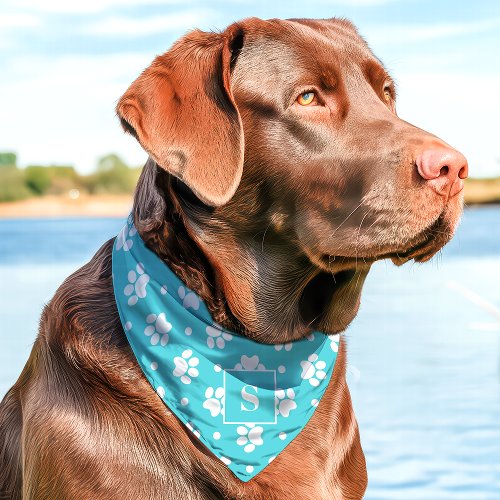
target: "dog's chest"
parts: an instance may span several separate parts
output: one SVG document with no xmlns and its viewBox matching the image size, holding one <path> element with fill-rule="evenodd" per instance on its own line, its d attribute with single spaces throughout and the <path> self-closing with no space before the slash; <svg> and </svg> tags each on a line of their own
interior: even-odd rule
<svg viewBox="0 0 500 500">
<path fill-rule="evenodd" d="M 293 498 L 312 498 L 328 500 L 345 498 L 343 480 L 340 476 L 339 471 L 347 443 L 342 442 L 345 434 L 337 432 L 338 415 L 331 415 L 324 409 L 312 418 L 302 431 L 277 457 L 271 464 L 251 480 L 245 483 L 236 478 L 227 468 L 217 467 L 219 461 L 186 433 L 182 425 L 176 422 L 173 414 L 169 414 L 169 423 L 173 434 L 182 433 L 184 438 L 176 442 L 180 449 L 170 449 L 170 472 L 174 462 L 179 460 L 180 454 L 184 453 L 183 459 L 188 459 L 191 464 L 188 468 L 197 468 L 197 463 L 202 462 L 202 466 L 198 476 L 204 477 L 203 482 L 197 485 L 200 498 L 213 498 L 207 492 L 207 484 L 211 491 L 217 491 L 216 498 L 264 500 L 283 500 Z M 326 397 L 325 403 L 330 404 L 333 396 L 333 386 Z M 179 478 L 183 484 L 186 478 Z M 180 466 L 179 462 L 174 468 Z"/>
</svg>

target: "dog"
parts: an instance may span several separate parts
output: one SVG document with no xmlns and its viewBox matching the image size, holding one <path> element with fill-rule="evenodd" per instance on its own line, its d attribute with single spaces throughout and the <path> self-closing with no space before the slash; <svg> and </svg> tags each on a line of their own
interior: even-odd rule
<svg viewBox="0 0 500 500">
<path fill-rule="evenodd" d="M 341 19 L 261 20 L 253 17 L 233 24 L 221 33 L 193 31 L 176 42 L 169 51 L 159 57 L 134 81 L 119 101 L 116 110 L 124 130 L 136 138 L 149 155 L 136 189 L 131 217 L 145 244 L 165 261 L 180 279 L 203 299 L 216 323 L 261 343 L 276 344 L 302 339 L 314 329 L 331 335 L 344 331 L 358 311 L 362 286 L 373 261 L 390 258 L 397 266 L 411 260 L 426 262 L 453 236 L 462 211 L 462 186 L 468 170 L 466 158 L 443 141 L 397 117 L 394 81 L 349 21 Z M 334 372 L 321 402 L 303 430 L 270 465 L 248 482 L 241 482 L 188 431 L 160 400 L 137 365 L 119 319 L 111 285 L 111 239 L 80 269 L 66 279 L 42 313 L 39 332 L 27 364 L 0 406 L 0 498 L 49 499 L 286 499 L 290 498 L 361 499 L 367 486 L 366 465 L 345 376 L 346 350 L 342 340 Z"/>
</svg>

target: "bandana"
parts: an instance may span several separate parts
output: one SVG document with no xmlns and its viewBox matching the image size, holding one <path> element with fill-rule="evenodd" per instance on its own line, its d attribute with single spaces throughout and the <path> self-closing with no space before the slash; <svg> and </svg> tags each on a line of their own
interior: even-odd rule
<svg viewBox="0 0 500 500">
<path fill-rule="evenodd" d="M 339 336 L 314 332 L 304 339 L 288 343 L 272 345 L 262 344 L 225 329 L 213 321 L 204 302 L 180 280 L 158 256 L 146 247 L 129 216 L 127 223 L 115 240 L 112 259 L 114 294 L 122 325 L 138 363 L 147 379 L 162 400 L 189 430 L 196 437 L 242 481 L 248 481 L 262 470 L 299 434 L 313 414 L 326 389 L 333 372 L 338 350 Z"/>
</svg>

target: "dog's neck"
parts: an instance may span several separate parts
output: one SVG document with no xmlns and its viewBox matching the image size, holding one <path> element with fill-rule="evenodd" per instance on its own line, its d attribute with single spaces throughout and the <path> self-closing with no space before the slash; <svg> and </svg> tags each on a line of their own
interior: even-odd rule
<svg viewBox="0 0 500 500">
<path fill-rule="evenodd" d="M 252 229 L 245 226 L 249 213 L 241 207 L 247 218 L 228 223 L 228 212 L 219 212 L 203 205 L 195 199 L 185 187 L 149 160 L 140 178 L 135 196 L 133 213 L 136 226 L 146 244 L 163 259 L 186 285 L 203 298 L 214 320 L 228 329 L 242 333 L 257 340 L 268 343 L 285 342 L 305 336 L 313 328 L 305 328 L 299 316 L 299 306 L 303 289 L 317 271 L 309 262 L 284 240 L 276 241 L 276 235 L 269 226 L 263 228 L 263 218 L 254 213 L 256 228 Z M 249 237 L 254 232 L 255 238 Z"/>
</svg>

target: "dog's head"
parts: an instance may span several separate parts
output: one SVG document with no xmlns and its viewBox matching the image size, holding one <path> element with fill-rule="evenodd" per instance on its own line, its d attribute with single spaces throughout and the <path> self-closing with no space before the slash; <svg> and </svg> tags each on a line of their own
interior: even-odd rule
<svg viewBox="0 0 500 500">
<path fill-rule="evenodd" d="M 167 53 L 156 58 L 120 99 L 117 110 L 125 129 L 137 138 L 156 164 L 177 178 L 174 189 L 186 228 L 211 265 L 232 314 L 242 323 L 247 334 L 264 342 L 280 342 L 304 336 L 314 328 L 329 333 L 343 331 L 357 313 L 362 283 L 373 261 L 390 257 L 397 265 L 411 259 L 427 261 L 452 237 L 461 213 L 463 180 L 468 172 L 465 158 L 438 138 L 397 118 L 394 83 L 381 62 L 376 58 L 351 23 L 343 20 L 269 20 L 249 19 L 233 25 L 220 34 L 195 31 L 182 38 Z"/>
</svg>

